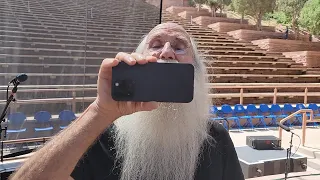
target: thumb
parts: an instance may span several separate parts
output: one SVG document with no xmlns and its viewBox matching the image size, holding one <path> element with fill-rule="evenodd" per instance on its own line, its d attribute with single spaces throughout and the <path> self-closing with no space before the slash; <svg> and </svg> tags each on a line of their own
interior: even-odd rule
<svg viewBox="0 0 320 180">
<path fill-rule="evenodd" d="M 151 111 L 157 108 L 158 108 L 158 103 L 156 102 L 141 102 L 139 107 L 138 105 L 138 110 L 141 111 Z"/>
</svg>

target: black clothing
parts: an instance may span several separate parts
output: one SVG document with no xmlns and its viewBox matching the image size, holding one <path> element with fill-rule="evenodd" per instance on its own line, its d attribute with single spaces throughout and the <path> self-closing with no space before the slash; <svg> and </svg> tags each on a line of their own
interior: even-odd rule
<svg viewBox="0 0 320 180">
<path fill-rule="evenodd" d="M 210 135 L 214 138 L 215 142 L 204 142 L 204 147 L 199 160 L 200 162 L 195 173 L 195 180 L 244 180 L 244 178 L 239 162 L 233 143 L 228 133 L 224 128 L 224 127 L 216 122 L 212 122 L 210 131 Z M 118 180 L 120 175 L 120 168 L 120 164 L 115 164 L 115 154 L 113 136 L 114 132 L 113 131 L 114 126 L 109 127 L 89 149 L 79 161 L 71 175 L 76 180 Z"/>
</svg>

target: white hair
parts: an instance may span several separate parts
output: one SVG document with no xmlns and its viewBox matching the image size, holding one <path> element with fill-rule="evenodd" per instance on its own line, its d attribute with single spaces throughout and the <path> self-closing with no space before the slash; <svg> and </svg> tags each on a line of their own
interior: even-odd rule
<svg viewBox="0 0 320 180">
<path fill-rule="evenodd" d="M 121 172 L 121 180 L 193 180 L 199 161 L 199 154 L 201 154 L 203 142 L 211 138 L 208 133 L 209 123 L 208 119 L 209 107 L 209 101 L 207 95 L 208 91 L 206 86 L 205 69 L 203 64 L 198 55 L 194 41 L 191 39 L 194 55 L 195 81 L 194 98 L 191 103 L 161 103 L 158 109 L 148 112 L 139 112 L 126 116 L 122 117 L 115 121 L 116 131 L 115 143 L 118 160 L 122 161 Z M 142 53 L 145 47 L 146 36 L 144 37 L 135 52 Z"/>
</svg>

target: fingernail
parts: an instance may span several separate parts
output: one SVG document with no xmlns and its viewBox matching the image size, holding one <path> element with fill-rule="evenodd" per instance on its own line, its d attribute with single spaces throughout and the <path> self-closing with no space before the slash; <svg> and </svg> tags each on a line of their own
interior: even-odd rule
<svg viewBox="0 0 320 180">
<path fill-rule="evenodd" d="M 136 60 L 132 57 L 129 57 L 129 61 L 133 62 L 134 61 Z"/>
<path fill-rule="evenodd" d="M 140 60 L 145 59 L 142 55 L 139 55 L 138 57 Z"/>
</svg>

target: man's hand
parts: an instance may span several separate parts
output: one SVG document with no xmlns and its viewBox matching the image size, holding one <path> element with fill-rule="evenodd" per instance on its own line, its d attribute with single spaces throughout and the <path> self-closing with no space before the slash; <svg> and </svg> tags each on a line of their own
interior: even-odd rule
<svg viewBox="0 0 320 180">
<path fill-rule="evenodd" d="M 140 54 L 135 53 L 129 54 L 121 52 L 116 55 L 115 59 L 105 59 L 102 63 L 99 71 L 98 82 L 98 93 L 96 101 L 94 102 L 97 109 L 99 113 L 107 115 L 109 112 L 117 116 L 115 117 L 122 117 L 120 116 L 131 114 L 140 111 L 150 111 L 158 107 L 158 103 L 154 102 L 118 102 L 113 100 L 111 94 L 112 71 L 112 67 L 114 67 L 118 65 L 121 60 L 129 65 L 135 65 L 136 63 L 141 64 L 145 64 L 149 62 L 156 62 L 158 58 L 151 56 L 144 56 Z"/>
</svg>

